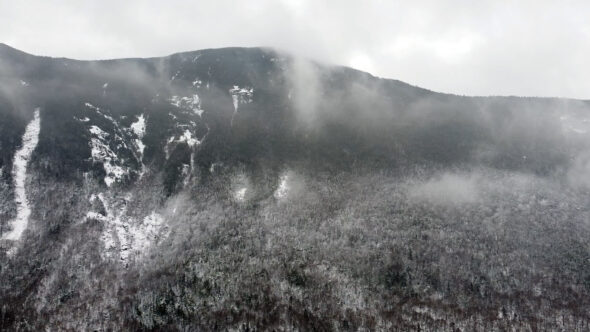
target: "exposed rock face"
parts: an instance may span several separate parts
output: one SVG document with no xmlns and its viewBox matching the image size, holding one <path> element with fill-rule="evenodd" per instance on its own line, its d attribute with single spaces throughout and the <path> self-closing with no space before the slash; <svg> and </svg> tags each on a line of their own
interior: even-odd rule
<svg viewBox="0 0 590 332">
<path fill-rule="evenodd" d="M 35 57 L 0 44 L 0 330 L 270 330 L 432 330 L 585 330 L 588 326 L 590 299 L 590 109 L 589 101 L 508 97 L 474 98 L 441 94 L 343 67 L 324 66 L 266 49 L 233 48 L 182 53 L 162 58 L 89 61 Z"/>
</svg>

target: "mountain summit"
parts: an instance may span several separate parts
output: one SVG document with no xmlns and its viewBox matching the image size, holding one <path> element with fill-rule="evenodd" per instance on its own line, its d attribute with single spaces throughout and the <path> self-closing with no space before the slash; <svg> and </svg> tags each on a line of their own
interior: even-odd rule
<svg viewBox="0 0 590 332">
<path fill-rule="evenodd" d="M 511 97 L 465 97 L 438 93 L 344 67 L 328 66 L 265 48 L 223 48 L 181 53 L 159 58 L 88 61 L 32 56 L 0 43 L 0 330 L 229 330 L 421 330 L 584 329 L 588 324 L 590 285 L 590 223 L 590 101 Z"/>
</svg>

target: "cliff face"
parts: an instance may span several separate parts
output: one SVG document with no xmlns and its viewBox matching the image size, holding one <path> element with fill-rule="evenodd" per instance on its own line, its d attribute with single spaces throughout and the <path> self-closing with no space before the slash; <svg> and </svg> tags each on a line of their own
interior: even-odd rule
<svg viewBox="0 0 590 332">
<path fill-rule="evenodd" d="M 588 327 L 590 204 L 590 102 L 574 100 L 506 97 L 464 97 L 441 94 L 343 67 L 326 66 L 266 49 L 232 48 L 181 53 L 162 58 L 83 61 L 37 57 L 0 45 L 0 302 L 0 329 L 56 329 L 203 330 L 222 329 L 379 330 L 528 329 L 584 329 Z"/>
</svg>

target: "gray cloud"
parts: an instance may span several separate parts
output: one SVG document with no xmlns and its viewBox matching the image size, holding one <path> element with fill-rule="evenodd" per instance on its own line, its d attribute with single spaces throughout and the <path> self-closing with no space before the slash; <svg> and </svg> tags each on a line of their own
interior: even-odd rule
<svg viewBox="0 0 590 332">
<path fill-rule="evenodd" d="M 0 34 L 0 41 L 33 54 L 68 57 L 82 59 L 159 56 L 180 51 L 229 46 L 270 46 L 325 62 L 352 66 L 382 77 L 394 78 L 438 91 L 470 95 L 516 95 L 590 98 L 589 64 L 586 60 L 590 57 L 590 21 L 586 20 L 590 9 L 590 1 L 521 1 L 517 2 L 483 1 L 378 1 L 313 1 L 309 0 L 193 1 L 119 1 L 109 0 L 90 2 L 59 0 L 53 1 L 30 0 L 0 2 L 0 21 L 4 22 Z"/>
</svg>

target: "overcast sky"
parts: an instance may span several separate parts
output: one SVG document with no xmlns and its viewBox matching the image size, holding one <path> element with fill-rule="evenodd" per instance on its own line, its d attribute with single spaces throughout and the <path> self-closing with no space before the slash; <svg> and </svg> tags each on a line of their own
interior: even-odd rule
<svg viewBox="0 0 590 332">
<path fill-rule="evenodd" d="M 463 1 L 295 0 L 213 0 L 195 1 L 173 0 L 100 0 L 92 1 L 70 0 L 0 0 L 0 41 L 29 53 L 83 59 L 160 56 L 182 51 L 230 46 L 270 46 L 325 62 L 350 66 L 367 71 L 377 76 L 396 79 L 437 91 L 468 95 L 503 95 L 556 96 L 590 99 L 590 0 L 533 1 L 467 0 Z"/>
</svg>

